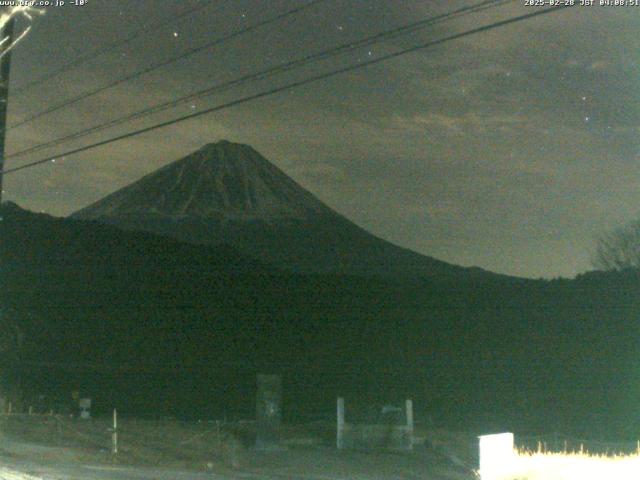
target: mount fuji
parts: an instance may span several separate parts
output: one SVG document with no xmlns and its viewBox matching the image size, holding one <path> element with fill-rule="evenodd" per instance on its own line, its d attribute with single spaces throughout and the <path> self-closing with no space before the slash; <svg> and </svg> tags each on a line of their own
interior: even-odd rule
<svg viewBox="0 0 640 480">
<path fill-rule="evenodd" d="M 498 275 L 473 267 L 469 268 L 457 266 L 399 247 L 366 231 L 329 207 L 271 163 L 250 146 L 226 141 L 220 141 L 206 146 L 183 158 L 167 165 L 75 213 L 70 217 L 80 220 L 90 220 L 113 225 L 123 229 L 148 231 L 191 243 L 209 245 L 226 244 L 251 257 L 300 273 L 334 273 L 373 276 L 416 277 L 461 276 L 466 278 Z"/>
</svg>

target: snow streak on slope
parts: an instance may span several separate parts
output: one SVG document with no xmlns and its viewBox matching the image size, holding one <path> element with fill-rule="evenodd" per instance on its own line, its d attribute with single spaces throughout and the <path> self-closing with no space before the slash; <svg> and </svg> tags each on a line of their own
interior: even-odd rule
<svg viewBox="0 0 640 480">
<path fill-rule="evenodd" d="M 249 146 L 222 141 L 215 144 L 210 144 L 190 155 L 168 165 L 127 187 L 76 213 L 75 218 L 97 218 L 150 216 L 177 219 L 190 217 L 247 221 L 258 220 L 268 223 L 284 220 L 309 220 L 318 215 L 333 214 L 331 210 Z"/>
</svg>

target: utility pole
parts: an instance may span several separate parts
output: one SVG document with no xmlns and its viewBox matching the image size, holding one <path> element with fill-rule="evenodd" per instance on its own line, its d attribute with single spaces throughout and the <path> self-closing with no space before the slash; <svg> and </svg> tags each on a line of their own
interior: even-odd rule
<svg viewBox="0 0 640 480">
<path fill-rule="evenodd" d="M 4 169 L 6 130 L 7 125 L 6 121 L 8 108 L 8 102 L 11 56 L 11 51 L 8 51 L 0 60 L 0 202 L 2 201 L 3 187 L 3 174 L 1 173 Z M 5 39 L 0 53 L 3 53 L 7 49 L 11 49 L 14 38 L 14 31 L 15 19 L 11 18 L 0 32 L 0 39 Z"/>
<path fill-rule="evenodd" d="M 3 188 L 3 176 L 5 151 L 6 125 L 6 121 L 8 105 L 9 80 L 11 53 L 10 51 L 0 58 L 0 204 L 2 200 Z M 14 32 L 14 19 L 10 19 L 0 31 L 0 39 L 5 39 L 0 51 L 0 55 L 12 47 Z M 0 371 L 0 399 L 8 402 L 6 389 L 7 369 L 6 364 Z M 3 312 L 0 305 L 0 321 L 2 321 Z M 9 400 L 9 413 L 11 409 L 11 403 Z"/>
</svg>

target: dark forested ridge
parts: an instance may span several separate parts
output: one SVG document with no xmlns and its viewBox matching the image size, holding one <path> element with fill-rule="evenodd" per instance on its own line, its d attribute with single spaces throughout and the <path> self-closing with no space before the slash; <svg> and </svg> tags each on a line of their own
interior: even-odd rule
<svg viewBox="0 0 640 480">
<path fill-rule="evenodd" d="M 5 203 L 0 214 L 0 303 L 4 322 L 16 322 L 24 337 L 17 355 L 7 360 L 13 380 L 21 382 L 27 395 L 43 390 L 58 396 L 78 386 L 92 396 L 104 411 L 114 405 L 131 414 L 171 414 L 187 416 L 253 415 L 253 386 L 256 372 L 278 372 L 284 375 L 285 414 L 294 419 L 332 414 L 336 394 L 345 395 L 350 401 L 415 399 L 417 420 L 430 416 L 437 423 L 484 430 L 507 428 L 524 431 L 565 431 L 635 437 L 640 426 L 638 400 L 640 396 L 640 276 L 637 272 L 591 273 L 572 280 L 539 281 L 487 276 L 463 280 L 431 278 L 404 280 L 338 275 L 295 275 L 241 255 L 228 246 L 195 246 L 144 233 L 124 232 L 110 226 L 34 214 Z"/>
</svg>

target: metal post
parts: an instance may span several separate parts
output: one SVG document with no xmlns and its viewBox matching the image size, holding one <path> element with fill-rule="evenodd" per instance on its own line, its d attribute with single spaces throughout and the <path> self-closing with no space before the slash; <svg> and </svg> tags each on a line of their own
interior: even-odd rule
<svg viewBox="0 0 640 480">
<path fill-rule="evenodd" d="M 0 172 L 4 170 L 6 130 L 7 125 L 6 121 L 8 106 L 8 101 L 10 73 L 11 51 L 10 51 L 0 59 Z M 4 47 L 1 51 L 7 48 L 11 48 L 13 42 L 15 19 L 10 19 L 0 33 L 0 38 L 7 39 L 4 43 Z M 0 173 L 0 203 L 2 199 L 3 189 L 3 174 Z"/>
<path fill-rule="evenodd" d="M 338 449 L 344 448 L 344 438 L 345 416 L 345 403 L 344 398 L 340 397 L 337 400 L 337 424 L 336 445 Z"/>
</svg>

